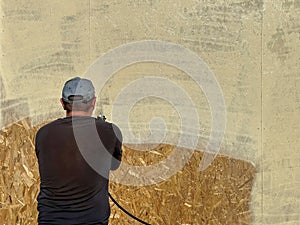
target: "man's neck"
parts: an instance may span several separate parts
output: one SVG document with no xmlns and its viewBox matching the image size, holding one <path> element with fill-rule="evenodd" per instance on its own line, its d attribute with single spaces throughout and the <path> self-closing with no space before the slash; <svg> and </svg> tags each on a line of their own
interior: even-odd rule
<svg viewBox="0 0 300 225">
<path fill-rule="evenodd" d="M 81 111 L 71 111 L 66 113 L 66 117 L 77 116 L 89 116 L 93 115 L 89 112 Z"/>
</svg>

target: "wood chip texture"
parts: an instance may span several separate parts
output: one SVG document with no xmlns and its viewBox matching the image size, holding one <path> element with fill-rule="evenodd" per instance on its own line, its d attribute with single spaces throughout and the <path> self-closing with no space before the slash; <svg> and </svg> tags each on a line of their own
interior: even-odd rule
<svg viewBox="0 0 300 225">
<path fill-rule="evenodd" d="M 169 179 L 155 185 L 136 187 L 110 182 L 110 191 L 113 197 L 125 208 L 133 214 L 153 225 L 195 225 L 199 224 L 208 225 L 222 225 L 251 224 L 252 219 L 251 206 L 251 191 L 256 171 L 251 163 L 223 156 L 217 156 L 212 165 L 201 173 L 198 168 L 203 153 L 197 150 L 183 169 Z M 37 224 L 37 203 L 36 198 L 39 191 L 39 177 L 37 161 L 34 150 L 35 134 L 39 127 L 31 127 L 29 120 L 22 120 L 0 131 L 0 158 L 1 162 L 0 187 L 0 223 L 8 225 L 21 224 L 19 225 Z M 175 146 L 159 144 L 152 150 L 144 152 L 134 150 L 124 145 L 124 162 L 133 165 L 148 165 L 157 163 L 172 153 Z M 139 224 L 120 210 L 112 201 L 111 210 L 110 225 L 129 225 Z"/>
</svg>

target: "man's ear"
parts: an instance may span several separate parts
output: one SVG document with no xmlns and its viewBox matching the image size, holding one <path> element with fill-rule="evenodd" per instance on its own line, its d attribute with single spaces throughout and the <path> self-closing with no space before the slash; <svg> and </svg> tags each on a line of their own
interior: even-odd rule
<svg viewBox="0 0 300 225">
<path fill-rule="evenodd" d="M 96 97 L 94 97 L 91 101 L 91 105 L 94 109 L 95 108 L 96 102 Z"/>
<path fill-rule="evenodd" d="M 65 106 L 64 102 L 62 98 L 60 98 L 60 101 L 63 108 L 65 111 Z"/>
</svg>

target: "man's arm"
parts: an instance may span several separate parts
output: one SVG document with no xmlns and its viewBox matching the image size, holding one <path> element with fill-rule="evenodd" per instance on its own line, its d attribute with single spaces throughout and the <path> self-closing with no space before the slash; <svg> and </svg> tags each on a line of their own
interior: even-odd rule
<svg viewBox="0 0 300 225">
<path fill-rule="evenodd" d="M 113 157 L 111 163 L 111 170 L 115 170 L 119 168 L 122 158 L 122 143 L 123 139 L 122 138 L 122 134 L 120 130 L 116 125 L 112 124 L 112 126 L 116 139 L 113 155 Z"/>
</svg>

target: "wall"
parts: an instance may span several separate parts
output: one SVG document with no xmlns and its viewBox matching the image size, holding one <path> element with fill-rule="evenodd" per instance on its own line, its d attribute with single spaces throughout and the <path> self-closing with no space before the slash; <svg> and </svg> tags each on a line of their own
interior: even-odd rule
<svg viewBox="0 0 300 225">
<path fill-rule="evenodd" d="M 300 159 L 297 151 L 300 144 L 298 140 L 299 127 L 299 110 L 300 89 L 299 76 L 300 2 L 296 0 L 274 1 L 261 0 L 199 1 L 161 1 L 157 0 L 121 1 L 58 1 L 44 2 L 32 0 L 26 2 L 2 0 L 1 69 L 1 128 L 26 117 L 30 117 L 34 125 L 63 115 L 58 101 L 64 81 L 71 77 L 84 74 L 95 60 L 109 51 L 127 43 L 146 40 L 158 40 L 176 43 L 197 54 L 210 68 L 222 90 L 226 106 L 226 129 L 220 153 L 244 160 L 253 162 L 257 169 L 256 183 L 253 192 L 252 208 L 255 216 L 254 224 L 296 224 L 300 222 L 299 207 L 299 173 Z M 100 103 L 96 113 L 103 112 L 113 121 L 112 109 L 115 105 L 114 101 L 120 93 L 137 79 L 147 76 L 162 77 L 175 83 L 179 90 L 185 90 L 194 106 L 189 106 L 197 110 L 200 129 L 198 147 L 203 150 L 208 142 L 211 126 L 210 103 L 197 83 L 186 73 L 178 68 L 160 63 L 151 62 L 129 65 L 111 74 L 110 79 L 96 86 L 103 86 L 98 98 Z M 154 95 L 153 97 L 139 101 L 136 107 L 132 109 L 129 119 L 136 135 L 142 137 L 149 135 L 148 122 L 152 117 L 165 117 L 165 126 L 175 134 L 167 138 L 168 142 L 175 140 L 180 133 L 179 121 L 181 117 L 176 111 L 179 107 Z M 145 89 L 152 88 L 146 84 Z"/>
</svg>

